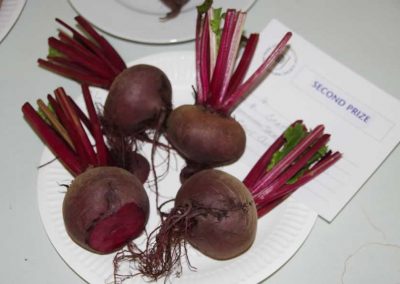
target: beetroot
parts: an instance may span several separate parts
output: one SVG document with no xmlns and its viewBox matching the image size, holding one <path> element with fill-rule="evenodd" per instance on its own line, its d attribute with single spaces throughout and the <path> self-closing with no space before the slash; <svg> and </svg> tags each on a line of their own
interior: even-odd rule
<svg viewBox="0 0 400 284">
<path fill-rule="evenodd" d="M 257 224 L 257 215 L 255 205 L 250 193 L 244 185 L 236 178 L 224 172 L 217 170 L 205 170 L 194 175 L 185 182 L 179 190 L 175 200 L 175 208 L 185 208 L 190 216 L 184 220 L 190 224 L 186 229 L 187 234 L 185 238 L 191 245 L 204 254 L 212 258 L 221 260 L 232 258 L 239 255 L 248 249 L 253 242 L 255 237 Z"/>
<path fill-rule="evenodd" d="M 115 162 L 114 157 L 127 157 L 126 153 L 112 155 L 105 142 L 99 119 L 96 112 L 88 87 L 82 86 L 85 101 L 89 116 L 88 118 L 61 87 L 55 91 L 55 97 L 48 95 L 50 108 L 43 101 L 37 100 L 41 111 L 37 112 L 28 102 L 23 105 L 22 110 L 27 121 L 58 159 L 75 178 L 66 193 L 63 205 L 63 216 L 66 229 L 71 238 L 80 246 L 91 251 L 102 254 L 113 252 L 141 234 L 147 222 L 149 213 L 149 201 L 142 184 L 147 178 L 149 167 L 147 161 L 140 155 L 135 152 L 129 151 L 129 169 L 137 174 L 139 178 L 126 170 L 112 166 L 116 164 L 123 164 L 123 161 Z M 95 141 L 93 146 L 90 137 Z"/>
<path fill-rule="evenodd" d="M 89 169 L 75 178 L 71 184 L 65 196 L 63 203 L 63 216 L 66 229 L 70 237 L 78 244 L 84 248 L 99 253 L 109 253 L 118 250 L 129 241 L 139 236 L 143 231 L 148 219 L 149 213 L 149 200 L 141 182 L 132 174 L 122 169 L 114 167 L 96 167 L 98 168 Z"/>
<path fill-rule="evenodd" d="M 174 109 L 167 121 L 168 138 L 174 147 L 181 155 L 185 157 L 189 164 L 199 164 L 207 166 L 221 165 L 231 163 L 243 154 L 246 140 L 245 132 L 239 123 L 232 118 L 223 116 L 202 106 L 188 105 L 184 105 Z"/>
<path fill-rule="evenodd" d="M 198 14 L 196 30 L 196 79 L 195 104 L 191 106 L 187 105 L 175 109 L 168 118 L 166 135 L 169 142 L 186 161 L 187 167 L 183 169 L 182 180 L 199 170 L 229 164 L 238 160 L 244 152 L 246 137 L 241 125 L 232 118 L 231 114 L 238 105 L 253 88 L 265 77 L 280 55 L 284 52 L 287 43 L 291 36 L 290 31 L 286 34 L 278 45 L 255 72 L 245 80 L 244 80 L 258 41 L 258 34 L 251 34 L 244 42 L 242 33 L 246 16 L 245 12 L 229 9 L 223 14 L 220 9 L 211 9 L 212 1 L 206 1 L 202 6 L 198 7 Z M 245 46 L 240 61 L 236 64 L 241 46 Z"/>
<path fill-rule="evenodd" d="M 165 120 L 172 108 L 172 90 L 170 82 L 168 78 L 163 71 L 156 67 L 144 64 L 140 64 L 126 69 L 116 77 L 111 86 L 104 107 L 104 123 L 111 132 L 119 132 L 124 135 L 129 136 L 141 135 L 146 129 L 155 129 L 160 130 L 164 125 Z"/>
</svg>

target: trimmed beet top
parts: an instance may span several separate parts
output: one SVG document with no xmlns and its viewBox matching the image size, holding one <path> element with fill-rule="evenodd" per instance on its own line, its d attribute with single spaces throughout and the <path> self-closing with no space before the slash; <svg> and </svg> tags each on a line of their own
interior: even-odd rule
<svg viewBox="0 0 400 284">
<path fill-rule="evenodd" d="M 229 8 L 223 15 L 221 9 L 211 9 L 211 1 L 207 1 L 202 6 L 198 7 L 198 14 L 196 30 L 196 80 L 195 105 L 183 105 L 173 110 L 167 121 L 167 136 L 168 140 L 181 156 L 186 160 L 187 166 L 182 173 L 182 180 L 199 170 L 206 168 L 210 168 L 232 163 L 239 159 L 244 151 L 246 143 L 245 133 L 240 124 L 231 117 L 232 112 L 245 97 L 265 76 L 276 61 L 278 56 L 284 52 L 287 43 L 291 36 L 290 32 L 285 35 L 281 41 L 268 57 L 253 74 L 244 80 L 258 41 L 258 34 L 252 34 L 244 41 L 242 36 L 246 13 Z M 243 45 L 243 52 L 240 59 L 239 51 Z"/>
</svg>

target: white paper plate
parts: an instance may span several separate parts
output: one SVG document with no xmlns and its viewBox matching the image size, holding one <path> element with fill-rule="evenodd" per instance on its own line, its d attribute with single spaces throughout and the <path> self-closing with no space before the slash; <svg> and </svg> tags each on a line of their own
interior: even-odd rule
<svg viewBox="0 0 400 284">
<path fill-rule="evenodd" d="M 170 10 L 159 0 L 70 0 L 70 2 L 77 12 L 88 20 L 98 28 L 108 33 L 117 37 L 129 40 L 147 43 L 173 43 L 187 41 L 194 39 L 195 35 L 195 26 L 197 14 L 196 6 L 202 3 L 204 0 L 191 0 L 183 7 L 181 12 L 176 18 L 166 21 L 159 21 Z M 244 11 L 250 8 L 255 0 L 214 0 L 214 7 L 219 7 L 240 9 Z"/>
<path fill-rule="evenodd" d="M 316 212 L 290 198 L 259 220 L 257 234 L 254 245 L 244 254 L 234 259 L 227 261 L 214 261 L 189 247 L 189 256 L 191 263 L 198 269 L 194 272 L 185 269 L 181 278 L 172 278 L 172 283 L 242 283 L 254 284 L 268 277 L 292 257 L 300 247 L 310 232 L 317 217 Z M 69 184 L 71 177 L 64 169 L 59 162 L 55 161 L 39 169 L 38 182 L 37 186 L 39 207 L 43 223 L 50 240 L 60 255 L 71 268 L 84 279 L 91 283 L 111 283 L 113 270 L 113 254 L 102 256 L 90 253 L 82 249 L 70 240 L 65 230 L 61 210 L 65 189 L 61 184 Z M 145 63 L 155 65 L 162 69 L 170 78 L 173 88 L 174 102 L 175 106 L 193 101 L 191 87 L 194 81 L 194 56 L 192 52 L 171 52 L 149 56 L 136 61 L 130 64 Z M 160 192 L 167 199 L 173 198 L 179 187 L 178 171 L 183 164 L 182 160 L 173 158 L 168 176 L 160 184 Z M 245 156 L 237 163 L 224 169 L 242 180 L 250 168 L 246 163 Z M 147 227 L 149 232 L 157 225 L 159 218 L 155 213 L 154 194 L 148 190 L 151 203 L 151 216 Z M 107 93 L 103 90 L 92 89 L 92 93 L 96 102 L 103 102 Z M 42 165 L 50 161 L 55 157 L 45 147 L 40 163 Z M 144 280 L 139 277 L 126 282 L 129 283 L 144 283 Z M 83 100 L 81 96 L 77 101 L 83 106 Z M 138 238 L 137 243 L 143 242 L 144 238 Z"/>
<path fill-rule="evenodd" d="M 12 28 L 19 16 L 23 9 L 26 2 L 26 0 L 3 0 L 3 1 L 0 6 L 0 43 Z"/>
</svg>

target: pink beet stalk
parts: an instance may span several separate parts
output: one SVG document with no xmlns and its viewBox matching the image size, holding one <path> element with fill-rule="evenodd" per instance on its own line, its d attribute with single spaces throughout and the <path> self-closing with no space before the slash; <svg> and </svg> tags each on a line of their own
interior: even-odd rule
<svg viewBox="0 0 400 284">
<path fill-rule="evenodd" d="M 311 180 L 327 169 L 340 159 L 343 154 L 336 152 L 328 151 L 326 146 L 331 135 L 323 133 L 324 129 L 323 125 L 318 126 L 309 133 L 300 121 L 292 124 L 272 145 L 262 156 L 248 174 L 243 181 L 252 194 L 257 207 L 259 218 L 268 212 L 297 189 Z M 285 143 L 303 131 L 307 131 L 292 149 L 285 151 Z M 283 154 L 280 160 L 274 161 L 279 154 L 279 150 Z M 271 166 L 272 161 L 275 163 L 271 169 L 267 169 Z M 290 131 L 294 129 L 298 132 Z"/>
<path fill-rule="evenodd" d="M 242 84 L 254 54 L 259 37 L 259 34 L 251 34 L 247 41 L 243 41 L 243 30 L 246 17 L 245 12 L 228 9 L 224 18 L 215 18 L 211 7 L 205 12 L 203 7 L 199 10 L 196 29 L 196 81 L 197 85 L 196 96 L 196 103 L 216 111 L 224 115 L 230 115 L 240 102 L 265 76 L 276 62 L 278 57 L 284 52 L 289 40 L 293 34 L 287 32 L 277 46 L 268 57 L 250 77 Z M 239 53 L 242 42 L 244 45 L 244 50 L 240 58 Z M 215 34 L 220 32 L 220 38 Z M 219 28 L 216 23 L 221 23 Z M 217 49 L 217 55 L 214 54 Z"/>
<path fill-rule="evenodd" d="M 25 103 L 22 107 L 22 111 L 26 120 L 36 132 L 38 135 L 46 144 L 53 153 L 64 165 L 67 170 L 74 176 L 80 173 L 84 170 L 78 157 L 62 138 L 52 129 L 50 125 L 45 122 L 38 114 L 34 108 L 28 103 Z"/>
<path fill-rule="evenodd" d="M 84 98 L 87 108 L 89 114 L 90 124 L 92 127 L 92 134 L 94 137 L 96 145 L 98 164 L 99 166 L 103 166 L 107 165 L 108 161 L 108 150 L 105 144 L 101 127 L 100 121 L 96 112 L 95 108 L 90 91 L 87 85 L 82 85 L 82 90 Z"/>
<path fill-rule="evenodd" d="M 92 27 L 90 23 L 81 16 L 77 16 L 75 19 L 79 25 L 89 36 L 82 34 L 60 19 L 55 20 L 72 33 L 72 36 L 67 35 L 65 32 L 61 31 L 58 36 L 60 38 L 50 37 L 48 41 L 50 52 L 47 59 L 38 59 L 39 65 L 62 75 L 70 78 L 82 84 L 87 84 L 93 86 L 97 86 L 105 89 L 109 89 L 116 76 L 126 69 L 127 67 L 121 57 L 106 39 L 102 36 Z"/>
<path fill-rule="evenodd" d="M 22 110 L 27 121 L 42 139 L 44 142 L 54 154 L 65 166 L 72 175 L 76 176 L 82 173 L 89 167 L 106 166 L 113 162 L 109 160 L 109 151 L 105 143 L 99 119 L 94 106 L 88 86 L 84 85 L 82 89 L 89 118 L 79 107 L 65 92 L 63 88 L 59 88 L 54 91 L 55 98 L 48 94 L 49 109 L 53 110 L 54 114 L 45 113 L 41 117 L 33 108 L 29 103 L 25 103 Z M 93 136 L 95 143 L 95 147 L 91 144 L 89 135 Z M 55 119 L 57 123 L 48 123 L 47 120 L 50 116 L 53 121 Z M 70 147 L 67 140 L 71 140 L 72 144 Z"/>
</svg>

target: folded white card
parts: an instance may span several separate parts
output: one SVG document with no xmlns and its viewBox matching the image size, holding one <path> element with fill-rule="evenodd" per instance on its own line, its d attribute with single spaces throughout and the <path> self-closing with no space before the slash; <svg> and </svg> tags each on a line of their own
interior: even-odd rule
<svg viewBox="0 0 400 284">
<path fill-rule="evenodd" d="M 330 149 L 342 152 L 344 157 L 327 171 L 294 193 L 293 197 L 313 209 L 325 220 L 331 221 L 362 186 L 400 141 L 400 102 L 333 59 L 308 42 L 289 28 L 274 19 L 260 34 L 260 40 L 250 70 L 254 70 L 262 61 L 287 31 L 293 32 L 289 48 L 280 62 L 269 75 L 240 106 L 234 113 L 235 118 L 244 125 L 248 138 L 248 146 L 245 155 L 245 163 L 252 166 L 269 145 L 283 132 L 290 123 L 301 118 L 310 129 L 320 124 L 325 125 L 325 132 L 332 135 L 329 144 Z"/>
</svg>

